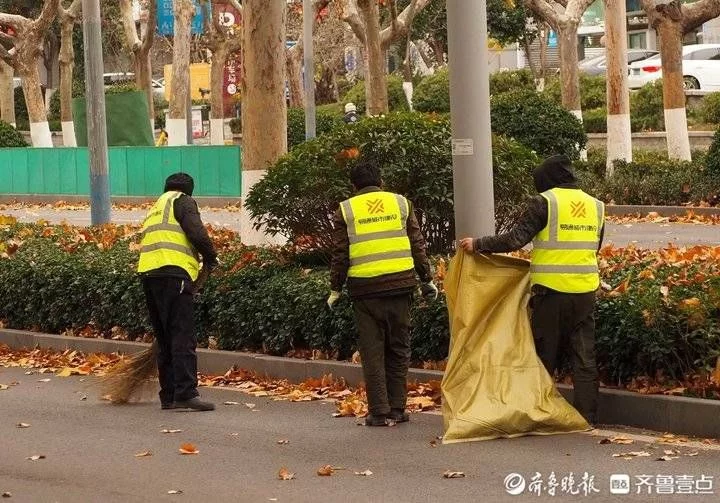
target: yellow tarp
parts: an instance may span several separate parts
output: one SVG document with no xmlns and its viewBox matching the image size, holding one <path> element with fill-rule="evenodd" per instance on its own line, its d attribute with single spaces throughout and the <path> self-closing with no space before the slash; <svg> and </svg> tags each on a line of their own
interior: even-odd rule
<svg viewBox="0 0 720 503">
<path fill-rule="evenodd" d="M 471 256 L 461 251 L 453 258 L 445 284 L 450 319 L 451 335 L 449 359 L 442 383 L 444 430 L 443 443 L 449 443 L 528 435 L 545 435 L 590 430 L 586 421 L 560 394 L 535 352 L 527 306 L 529 291 L 529 265 L 527 261 L 504 256 Z"/>
</svg>

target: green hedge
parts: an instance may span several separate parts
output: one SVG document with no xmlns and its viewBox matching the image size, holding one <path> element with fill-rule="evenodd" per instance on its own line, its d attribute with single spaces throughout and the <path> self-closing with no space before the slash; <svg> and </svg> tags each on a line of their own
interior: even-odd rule
<svg viewBox="0 0 720 503">
<path fill-rule="evenodd" d="M 720 352 L 720 277 L 717 273 L 720 261 L 711 247 L 688 250 L 671 249 L 659 252 L 636 250 L 602 252 L 603 278 L 615 288 L 612 292 L 601 294 L 597 307 L 597 342 L 599 362 L 606 384 L 622 382 L 641 375 L 675 377 L 712 368 Z M 0 319 L 10 328 L 60 333 L 69 329 L 82 330 L 89 326 L 107 336 L 119 327 L 133 338 L 150 331 L 140 281 L 135 271 L 137 234 L 128 236 L 128 229 L 109 226 L 99 229 L 83 229 L 64 226 L 14 225 L 0 230 L 0 244 L 5 258 L 0 258 L 0 288 L 9 293 L 0 304 Z M 328 270 L 301 266 L 289 250 L 272 250 L 243 247 L 237 237 L 225 231 L 213 236 L 221 248 L 223 263 L 208 283 L 197 305 L 197 326 L 202 342 L 213 336 L 221 349 L 259 351 L 280 356 L 293 349 L 318 349 L 340 358 L 348 358 L 355 351 L 357 339 L 349 301 L 346 295 L 332 312 L 324 305 L 329 287 Z M 443 295 L 436 301 L 415 300 L 412 310 L 412 359 L 415 363 L 445 359 L 448 348 L 448 318 Z"/>
<path fill-rule="evenodd" d="M 305 141 L 305 113 L 303 108 L 289 108 L 287 116 L 287 126 L 288 148 L 291 149 Z M 325 108 L 318 107 L 316 111 L 316 136 L 326 134 L 334 128 L 343 124 L 343 116 Z"/>
<path fill-rule="evenodd" d="M 402 87 L 403 79 L 399 76 L 390 74 L 387 78 L 388 99 L 389 109 L 390 112 L 403 111 L 408 111 L 409 109 L 404 91 Z M 359 115 L 365 114 L 366 106 L 365 81 L 361 80 L 350 89 L 342 99 L 343 103 L 355 103 Z"/>
<path fill-rule="evenodd" d="M 28 145 L 23 136 L 16 129 L 6 122 L 0 121 L 0 148 L 15 147 L 27 147 Z"/>
</svg>

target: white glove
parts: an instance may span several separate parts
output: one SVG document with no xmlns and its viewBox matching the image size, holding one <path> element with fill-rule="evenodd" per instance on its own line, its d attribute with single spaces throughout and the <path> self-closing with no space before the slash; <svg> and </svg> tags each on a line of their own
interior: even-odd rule
<svg viewBox="0 0 720 503">
<path fill-rule="evenodd" d="M 328 306 L 331 310 L 334 308 L 334 304 L 338 301 L 341 295 L 341 292 L 333 291 L 331 291 L 331 293 L 327 300 L 327 304 Z"/>
<path fill-rule="evenodd" d="M 426 283 L 421 286 L 421 292 L 423 297 L 430 298 L 433 300 L 437 299 L 439 292 L 437 287 L 432 280 L 431 282 Z"/>
</svg>

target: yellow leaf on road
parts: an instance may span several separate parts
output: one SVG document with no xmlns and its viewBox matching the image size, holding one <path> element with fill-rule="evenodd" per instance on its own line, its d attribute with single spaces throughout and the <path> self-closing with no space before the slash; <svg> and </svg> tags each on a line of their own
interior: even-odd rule
<svg viewBox="0 0 720 503">
<path fill-rule="evenodd" d="M 295 478 L 295 474 L 290 472 L 286 467 L 282 467 L 284 468 L 281 468 L 278 474 L 278 478 L 281 480 L 291 480 Z"/>
<path fill-rule="evenodd" d="M 180 454 L 185 455 L 192 455 L 199 454 L 199 450 L 192 444 L 188 443 L 184 444 L 182 444 L 179 450 Z"/>
</svg>

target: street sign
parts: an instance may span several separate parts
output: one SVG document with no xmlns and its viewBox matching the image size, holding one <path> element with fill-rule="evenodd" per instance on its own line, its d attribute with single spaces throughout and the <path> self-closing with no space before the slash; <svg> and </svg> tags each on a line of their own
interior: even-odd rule
<svg viewBox="0 0 720 503">
<path fill-rule="evenodd" d="M 173 0 L 159 0 L 157 14 L 157 30 L 159 35 L 164 36 L 172 36 L 174 32 L 174 23 Z M 192 0 L 195 7 L 195 15 L 192 20 L 191 27 L 192 34 L 202 34 L 204 29 L 203 22 L 203 14 L 199 0 Z M 212 8 L 209 4 L 208 8 Z"/>
</svg>

